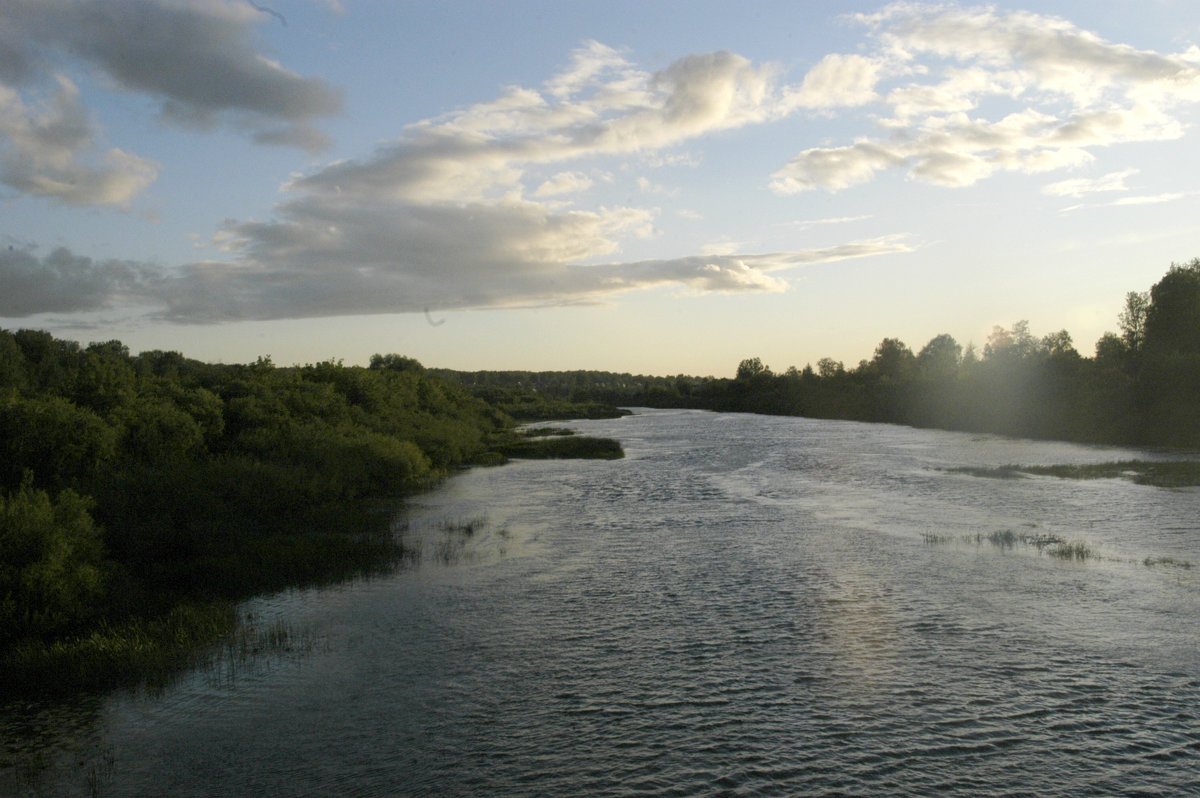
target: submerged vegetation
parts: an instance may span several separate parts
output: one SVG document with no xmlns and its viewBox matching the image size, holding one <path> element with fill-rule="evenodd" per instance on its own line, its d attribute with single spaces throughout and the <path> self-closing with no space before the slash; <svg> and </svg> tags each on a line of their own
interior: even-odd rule
<svg viewBox="0 0 1200 798">
<path fill-rule="evenodd" d="M 231 602 L 268 590 L 326 582 L 402 563 L 406 553 L 386 521 L 402 495 L 431 485 L 456 469 L 519 457 L 620 457 L 618 443 L 565 436 L 532 443 L 507 412 L 432 374 L 410 357 L 377 354 L 366 368 L 331 362 L 280 368 L 263 358 L 249 365 L 213 365 L 158 350 L 134 356 L 117 340 L 82 346 L 35 330 L 0 331 L 0 691 L 107 685 L 133 676 L 143 678 L 185 662 L 190 653 L 236 628 Z"/>
<path fill-rule="evenodd" d="M 1064 465 L 1006 465 L 993 468 L 973 467 L 952 468 L 947 471 L 983 477 L 1007 479 L 1017 478 L 1023 475 L 1037 475 L 1071 479 L 1105 479 L 1122 478 L 1141 484 L 1172 488 L 1200 486 L 1200 461 L 1188 460 L 1172 460 L 1156 461 L 1131 460 L 1105 463 Z"/>
<path fill-rule="evenodd" d="M 955 535 L 932 533 L 925 533 L 921 538 L 926 545 L 958 545 L 981 546 L 985 543 L 1002 550 L 1027 548 L 1056 559 L 1068 561 L 1109 560 L 1114 558 L 1104 556 L 1086 542 L 1078 539 L 1066 539 L 1050 533 L 1001 529 L 986 534 L 980 533 Z M 1148 567 L 1168 567 L 1186 569 L 1193 568 L 1190 561 L 1167 557 L 1147 557 L 1139 562 Z"/>
</svg>

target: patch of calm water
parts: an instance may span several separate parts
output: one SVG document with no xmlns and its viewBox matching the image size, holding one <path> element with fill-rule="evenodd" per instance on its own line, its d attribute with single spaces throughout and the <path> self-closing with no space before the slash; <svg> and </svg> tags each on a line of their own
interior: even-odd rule
<svg viewBox="0 0 1200 798">
<path fill-rule="evenodd" d="M 21 788 L 27 794 L 179 795 L 793 795 L 797 794 L 1172 795 L 1200 793 L 1200 492 L 1139 486 L 1119 480 L 985 479 L 946 468 L 1096 462 L 1152 456 L 1131 451 L 862 424 L 682 411 L 649 411 L 627 419 L 573 423 L 581 431 L 620 438 L 628 458 L 612 462 L 525 462 L 467 473 L 414 503 L 402 527 L 420 562 L 393 576 L 265 598 L 246 608 L 262 619 L 286 618 L 314 644 L 227 675 L 201 669 L 160 694 L 120 695 L 89 706 Z M 989 545 L 986 535 L 1004 531 L 1082 541 L 1095 556 L 1081 561 L 1053 558 L 1033 546 Z M 1145 565 L 1146 558 L 1198 565 Z"/>
</svg>

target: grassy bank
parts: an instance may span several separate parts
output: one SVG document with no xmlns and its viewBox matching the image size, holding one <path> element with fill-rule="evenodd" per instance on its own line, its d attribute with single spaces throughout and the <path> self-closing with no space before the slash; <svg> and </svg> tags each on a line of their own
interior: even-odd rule
<svg viewBox="0 0 1200 798">
<path fill-rule="evenodd" d="M 204 603 L 179 603 L 163 615 L 131 617 L 116 623 L 102 623 L 88 631 L 51 640 L 28 640 L 5 652 L 0 658 L 0 696 L 44 694 L 65 694 L 141 683 L 162 684 L 173 674 L 196 663 L 201 652 L 234 634 L 238 627 L 238 618 L 233 603 L 224 601 L 212 601 Z"/>
</svg>

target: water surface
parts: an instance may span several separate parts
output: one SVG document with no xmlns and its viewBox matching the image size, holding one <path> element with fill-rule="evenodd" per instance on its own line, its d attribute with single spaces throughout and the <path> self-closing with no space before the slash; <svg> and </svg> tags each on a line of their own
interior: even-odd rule
<svg viewBox="0 0 1200 798">
<path fill-rule="evenodd" d="M 161 693 L 126 693 L 70 709 L 60 722 L 74 730 L 44 744 L 43 763 L 23 776 L 23 793 L 54 795 L 794 795 L 798 794 L 1171 795 L 1200 793 L 1200 493 L 1111 480 L 985 479 L 950 468 L 1100 462 L 1154 455 L 1142 452 L 853 423 L 681 411 L 649 411 L 623 420 L 576 422 L 574 428 L 622 440 L 625 460 L 527 462 L 471 471 L 417 500 L 399 526 L 420 562 L 391 576 L 259 599 L 245 608 L 262 624 L 281 617 L 300 633 L 295 650 L 198 670 Z M 1031 545 L 993 546 L 985 536 L 1004 531 L 1084 542 L 1092 557 L 1058 559 Z"/>
</svg>

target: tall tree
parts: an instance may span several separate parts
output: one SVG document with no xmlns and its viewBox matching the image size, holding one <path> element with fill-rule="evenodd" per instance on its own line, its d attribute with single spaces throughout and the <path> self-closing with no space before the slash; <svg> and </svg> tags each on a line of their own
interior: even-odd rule
<svg viewBox="0 0 1200 798">
<path fill-rule="evenodd" d="M 1200 257 L 1182 265 L 1173 264 L 1168 272 L 1150 291 L 1150 303 L 1146 311 L 1144 328 L 1146 349 L 1159 353 L 1200 354 Z"/>
</svg>

